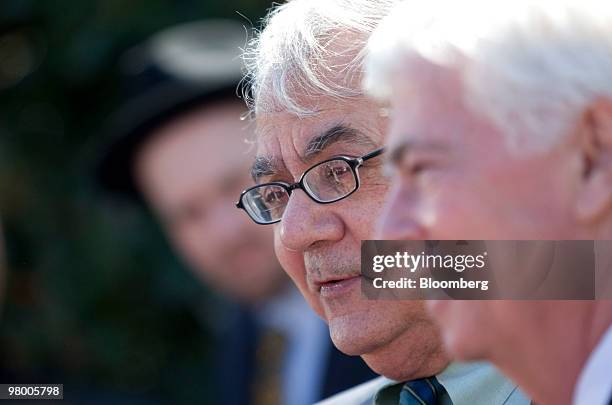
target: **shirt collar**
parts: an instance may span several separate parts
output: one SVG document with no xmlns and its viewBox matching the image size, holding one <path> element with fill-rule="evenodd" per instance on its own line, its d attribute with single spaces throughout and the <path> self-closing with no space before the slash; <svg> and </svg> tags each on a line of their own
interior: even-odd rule
<svg viewBox="0 0 612 405">
<path fill-rule="evenodd" d="M 450 365 L 441 373 L 437 377 L 438 381 L 442 384 L 447 391 L 454 404 L 504 404 L 507 400 L 517 388 L 516 384 L 504 377 L 492 364 L 485 362 L 479 362 L 463 363 L 457 362 Z"/>
<path fill-rule="evenodd" d="M 504 404 L 517 388 L 515 384 L 499 373 L 494 366 L 486 362 L 456 362 L 450 364 L 444 371 L 435 376 L 446 390 L 451 400 L 455 404 L 493 405 Z M 385 403 L 387 397 L 394 396 L 398 384 L 405 384 L 390 380 L 375 394 L 375 403 Z"/>
<path fill-rule="evenodd" d="M 612 326 L 610 326 L 599 342 L 599 343 L 588 359 L 579 377 L 574 394 L 573 404 L 578 405 L 599 405 L 607 404 L 612 394 L 612 374 L 610 374 L 610 362 L 612 358 Z"/>
</svg>

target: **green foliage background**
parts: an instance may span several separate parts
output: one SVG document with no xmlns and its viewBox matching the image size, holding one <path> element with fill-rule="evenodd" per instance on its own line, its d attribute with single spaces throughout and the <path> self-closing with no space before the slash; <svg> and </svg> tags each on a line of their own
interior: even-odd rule
<svg viewBox="0 0 612 405">
<path fill-rule="evenodd" d="M 182 22 L 214 17 L 237 18 L 248 27 L 259 22 L 270 2 L 260 0 L 184 1 L 156 0 L 101 0 L 25 1 L 5 0 L 0 3 L 0 214 L 4 229 L 8 267 L 0 325 L 0 379 L 7 381 L 65 383 L 65 388 L 126 398 L 150 398 L 171 403 L 201 403 L 209 390 L 211 344 L 208 321 L 216 306 L 210 295 L 172 256 L 155 223 L 140 208 L 103 198 L 91 180 L 92 168 L 102 142 L 98 130 L 120 102 L 117 60 L 121 53 L 160 29 Z"/>
</svg>

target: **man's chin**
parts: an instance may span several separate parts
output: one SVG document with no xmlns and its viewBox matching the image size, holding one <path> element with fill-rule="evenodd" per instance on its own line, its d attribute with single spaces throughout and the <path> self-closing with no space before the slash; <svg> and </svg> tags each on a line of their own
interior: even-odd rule
<svg viewBox="0 0 612 405">
<path fill-rule="evenodd" d="M 340 316 L 335 316 L 328 318 L 331 339 L 336 347 L 342 352 L 348 355 L 362 355 L 374 351 L 388 343 L 388 339 L 383 338 L 386 334 L 384 330 L 377 328 L 375 323 L 369 322 L 365 314 L 357 313 L 351 313 Z"/>
<path fill-rule="evenodd" d="M 427 302 L 428 311 L 441 327 L 441 333 L 445 348 L 450 355 L 457 360 L 464 361 L 483 360 L 483 345 L 482 337 L 486 329 L 483 328 L 471 318 L 465 316 L 466 313 L 477 313 L 478 306 L 483 304 L 477 301 L 432 300 Z"/>
<path fill-rule="evenodd" d="M 482 345 L 478 344 L 479 340 L 477 335 L 473 336 L 463 333 L 460 331 L 450 330 L 443 333 L 444 346 L 450 356 L 459 361 L 478 361 L 486 359 L 486 355 Z"/>
</svg>

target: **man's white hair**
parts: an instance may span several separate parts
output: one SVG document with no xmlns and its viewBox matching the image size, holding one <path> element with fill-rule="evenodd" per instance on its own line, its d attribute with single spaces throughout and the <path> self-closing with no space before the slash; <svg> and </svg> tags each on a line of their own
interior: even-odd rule
<svg viewBox="0 0 612 405">
<path fill-rule="evenodd" d="M 265 20 L 265 28 L 248 46 L 244 56 L 247 71 L 246 82 L 251 94 L 247 100 L 252 112 L 286 111 L 302 116 L 317 114 L 317 99 L 331 97 L 340 102 L 364 94 L 361 85 L 365 47 L 369 37 L 377 25 L 399 0 L 292 0 L 273 9 Z"/>
<path fill-rule="evenodd" d="M 405 73 L 411 60 L 422 60 L 457 71 L 463 81 L 465 101 L 472 111 L 489 119 L 506 135 L 511 147 L 524 149 L 539 150 L 552 146 L 575 124 L 585 108 L 599 97 L 612 97 L 612 2 L 588 0 L 547 0 L 481 1 L 471 0 L 455 1 L 435 0 L 421 1 L 407 0 L 396 7 L 380 25 L 370 39 L 364 85 L 369 93 L 381 98 L 388 98 L 392 92 L 392 80 L 401 80 L 402 68 Z"/>
</svg>

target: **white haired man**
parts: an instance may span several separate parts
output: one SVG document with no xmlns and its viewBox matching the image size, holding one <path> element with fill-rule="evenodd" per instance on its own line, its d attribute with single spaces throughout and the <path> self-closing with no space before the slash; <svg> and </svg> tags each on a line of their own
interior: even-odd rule
<svg viewBox="0 0 612 405">
<path fill-rule="evenodd" d="M 334 398 L 329 402 L 343 404 L 370 403 L 375 395 L 375 403 L 480 405 L 529 403 L 513 383 L 505 379 L 488 364 L 451 364 L 443 349 L 438 329 L 428 316 L 422 301 L 379 301 L 362 299 L 360 288 L 360 241 L 372 238 L 376 219 L 388 190 L 388 182 L 381 172 L 380 156 L 388 119 L 380 113 L 380 106 L 363 95 L 361 90 L 363 51 L 371 32 L 397 1 L 389 0 L 293 0 L 275 9 L 267 21 L 267 25 L 247 54 L 253 98 L 252 103 L 257 125 L 257 158 L 251 171 L 257 185 L 241 193 L 238 207 L 244 209 L 255 222 L 265 225 L 274 224 L 276 254 L 283 267 L 318 314 L 328 322 L 334 344 L 346 354 L 359 355 L 377 372 L 395 381 L 379 379 Z"/>
<path fill-rule="evenodd" d="M 390 102 L 392 119 L 388 142 L 395 181 L 380 224 L 380 238 L 417 239 L 612 240 L 612 6 L 607 2 L 576 1 L 454 2 L 435 0 L 422 4 L 410 0 L 397 7 L 371 37 L 365 84 L 371 93 Z M 489 359 L 528 392 L 539 405 L 575 404 L 582 405 L 606 405 L 612 402 L 612 300 L 523 302 L 509 301 L 431 301 L 428 306 L 442 328 L 446 347 L 452 355 L 464 360 Z M 595 278 L 599 297 L 609 299 L 610 250 L 598 249 L 595 243 L 598 263 L 608 263 Z"/>
</svg>

